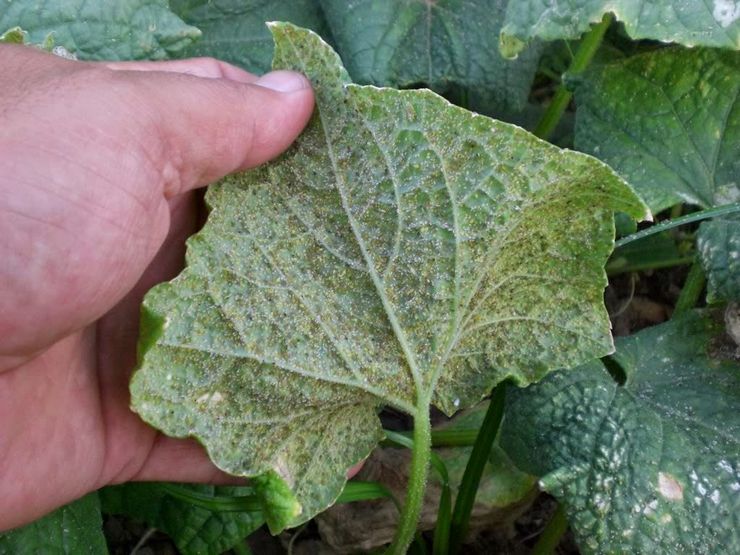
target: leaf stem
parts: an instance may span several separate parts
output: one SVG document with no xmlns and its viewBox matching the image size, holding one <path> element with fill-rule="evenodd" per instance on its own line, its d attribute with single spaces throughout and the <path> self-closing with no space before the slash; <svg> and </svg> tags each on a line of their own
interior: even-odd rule
<svg viewBox="0 0 740 555">
<path fill-rule="evenodd" d="M 615 242 L 615 249 L 657 233 L 683 225 L 710 218 L 722 216 L 738 212 L 740 212 L 740 202 L 725 205 L 715 208 L 698 211 L 678 218 L 667 220 L 648 228 L 642 230 L 622 238 Z"/>
<path fill-rule="evenodd" d="M 576 75 L 583 72 L 589 65 L 600 45 L 604 35 L 612 21 L 611 13 L 606 13 L 601 22 L 595 25 L 584 35 L 569 67 L 567 73 L 571 75 Z M 572 97 L 572 93 L 562 81 L 556 91 L 546 111 L 534 131 L 535 135 L 545 140 L 550 137 L 560 120 Z"/>
<path fill-rule="evenodd" d="M 408 487 L 398 527 L 393 541 L 387 552 L 388 555 L 404 555 L 414 538 L 416 531 L 425 493 L 431 453 L 431 425 L 429 417 L 429 402 L 425 399 L 420 399 L 414 418 L 414 425 L 413 446 Z"/>
<path fill-rule="evenodd" d="M 549 555 L 553 553 L 560 542 L 568 527 L 567 516 L 563 504 L 558 504 L 557 509 L 542 532 L 537 542 L 531 551 L 531 555 Z"/>
<path fill-rule="evenodd" d="M 236 544 L 231 547 L 232 551 L 237 555 L 252 555 L 252 551 L 244 539 L 243 541 Z"/>
<path fill-rule="evenodd" d="M 489 406 L 474 445 L 460 484 L 451 520 L 450 543 L 450 553 L 458 553 L 469 527 L 469 521 L 482 474 L 498 432 L 503 415 L 505 396 L 505 383 L 500 383 L 493 391 Z"/>
<path fill-rule="evenodd" d="M 706 279 L 700 262 L 697 260 L 692 264 L 681 292 L 675 306 L 673 316 L 674 318 L 683 314 L 690 310 L 695 306 L 699 299 L 706 283 Z"/>
</svg>

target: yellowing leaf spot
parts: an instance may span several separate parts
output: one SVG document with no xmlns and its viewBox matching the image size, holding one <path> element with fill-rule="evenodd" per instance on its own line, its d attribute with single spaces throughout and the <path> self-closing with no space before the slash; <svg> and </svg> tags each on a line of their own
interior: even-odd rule
<svg viewBox="0 0 740 555">
<path fill-rule="evenodd" d="M 665 499 L 673 501 L 681 501 L 683 498 L 683 488 L 676 478 L 667 473 L 659 472 L 658 477 L 658 488 L 660 493 Z"/>
<path fill-rule="evenodd" d="M 726 28 L 740 18 L 740 2 L 735 2 L 732 0 L 714 0 L 713 16 L 720 25 L 721 27 Z"/>
</svg>

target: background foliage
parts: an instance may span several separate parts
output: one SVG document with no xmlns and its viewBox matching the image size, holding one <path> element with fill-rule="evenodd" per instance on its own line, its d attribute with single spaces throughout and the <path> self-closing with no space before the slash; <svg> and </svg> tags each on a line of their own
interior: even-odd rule
<svg viewBox="0 0 740 555">
<path fill-rule="evenodd" d="M 740 202 L 740 3 L 729 0 L 598 1 L 537 3 L 500 0 L 355 0 L 344 2 L 329 0 L 172 0 L 123 0 L 114 4 L 76 0 L 10 0 L 0 5 L 0 32 L 17 27 L 24 29 L 3 35 L 5 41 L 61 46 L 81 59 L 163 59 L 202 55 L 217 56 L 259 73 L 270 68 L 274 45 L 264 21 L 282 20 L 315 30 L 337 50 L 353 82 L 400 88 L 429 87 L 459 105 L 538 131 L 548 117 L 557 124 L 549 140 L 590 154 L 607 163 L 637 191 L 659 219 Z M 646 550 L 707 552 L 737 548 L 740 473 L 738 363 L 735 301 L 740 301 L 740 227 L 734 215 L 704 222 L 699 228 L 685 227 L 620 247 L 606 266 L 612 274 L 649 271 L 696 261 L 681 295 L 677 319 L 618 342 L 615 356 L 549 375 L 539 384 L 509 393 L 500 443 L 516 465 L 540 478 L 540 486 L 562 502 L 581 552 Z M 60 553 L 105 552 L 99 507 L 109 514 L 131 514 L 168 533 L 184 553 L 217 553 L 237 546 L 264 518 L 250 490 L 130 484 L 94 493 L 24 528 L 0 536 L 0 553 L 43 551 Z M 548 212 L 533 214 L 563 240 L 578 240 Z M 701 301 L 704 272 L 707 279 L 707 298 L 714 310 L 693 313 L 681 308 Z M 474 127 L 465 115 L 440 108 L 445 125 Z M 560 154 L 524 137 L 529 155 L 558 158 Z M 403 94 L 383 93 L 398 100 L 384 109 L 404 111 Z M 492 124 L 494 132 L 525 136 L 503 124 Z M 225 510 L 228 499 L 242 499 L 243 511 Z M 636 225 L 623 215 L 617 227 L 625 234 Z M 525 252 L 533 268 L 547 260 L 534 252 Z M 248 179 L 274 180 L 280 168 Z M 571 327 L 587 322 L 561 314 Z M 455 396 L 441 406 L 453 413 Z M 558 294 L 549 291 L 542 300 L 551 301 Z"/>
</svg>

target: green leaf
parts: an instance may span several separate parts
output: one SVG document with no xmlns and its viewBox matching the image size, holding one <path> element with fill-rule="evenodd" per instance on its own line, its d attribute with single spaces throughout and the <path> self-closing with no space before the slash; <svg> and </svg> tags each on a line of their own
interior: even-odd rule
<svg viewBox="0 0 740 555">
<path fill-rule="evenodd" d="M 740 551 L 740 518 L 738 489 L 740 485 L 740 366 L 736 360 L 722 359 L 720 353 L 734 353 L 735 346 L 721 349 L 721 328 L 712 315 L 696 312 L 619 341 L 616 359 L 628 376 L 624 387 L 617 386 L 601 363 L 595 362 L 573 370 L 554 373 L 532 388 L 511 392 L 501 439 L 502 445 L 520 468 L 542 477 L 540 485 L 563 502 L 582 553 L 734 553 Z"/>
<path fill-rule="evenodd" d="M 670 267 L 683 264 L 691 264 L 694 260 L 694 254 L 682 254 L 671 234 L 666 231 L 628 244 L 615 250 L 606 266 L 607 272 L 609 276 L 630 272 L 635 272 Z"/>
<path fill-rule="evenodd" d="M 723 300 L 740 300 L 740 221 L 734 220 L 717 220 L 702 223 L 697 236 L 697 245 L 701 262 L 708 279 L 707 301 L 712 302 Z"/>
<path fill-rule="evenodd" d="M 531 491 L 536 482 L 536 478 L 518 469 L 500 446 L 497 439 L 490 453 L 476 496 L 476 503 L 490 507 L 503 508 L 518 502 L 527 496 Z M 434 449 L 443 460 L 449 472 L 451 485 L 455 491 L 460 483 L 473 447 L 448 447 Z M 480 428 L 489 405 L 489 401 L 484 401 L 468 411 L 461 413 L 445 425 L 435 428 L 435 431 L 448 431 L 476 429 Z"/>
<path fill-rule="evenodd" d="M 551 368 L 584 361 L 613 349 L 602 294 L 606 282 L 603 265 L 613 245 L 613 211 L 620 210 L 642 219 L 648 211 L 627 185 L 606 166 L 584 154 L 560 150 L 515 127 L 455 107 L 430 91 L 407 91 L 352 85 L 336 54 L 315 34 L 288 24 L 272 24 L 276 47 L 274 67 L 303 71 L 315 86 L 317 113 L 294 146 L 277 161 L 258 170 L 228 178 L 207 193 L 212 212 L 204 230 L 189 241 L 186 270 L 172 282 L 156 287 L 145 297 L 143 359 L 131 382 L 133 408 L 148 422 L 174 436 L 197 436 L 218 466 L 236 475 L 279 477 L 300 503 L 301 513 L 293 518 L 291 502 L 283 515 L 267 521 L 273 530 L 305 521 L 334 502 L 344 484 L 346 469 L 366 456 L 382 436 L 375 410 L 383 404 L 426 417 L 430 401 L 449 414 L 479 401 L 496 383 L 509 377 L 522 384 L 540 379 Z"/>
<path fill-rule="evenodd" d="M 577 107 L 575 144 L 578 149 L 592 154 L 605 161 L 630 182 L 655 213 L 679 202 L 686 202 L 707 208 L 740 200 L 740 101 L 740 53 L 703 49 L 668 48 L 641 55 L 616 63 L 594 67 L 578 80 L 575 92 Z"/>
<path fill-rule="evenodd" d="M 605 13 L 613 13 L 618 20 L 624 23 L 627 34 L 634 39 L 653 39 L 665 42 L 673 42 L 688 46 L 708 46 L 740 50 L 740 4 L 735 0 L 552 0 L 544 3 L 539 0 L 520 0 L 509 4 L 500 39 L 501 52 L 506 56 L 515 56 L 525 48 L 527 42 L 537 38 L 549 41 L 560 39 L 576 39 L 587 30 L 591 24 L 600 22 Z"/>
<path fill-rule="evenodd" d="M 23 0 L 7 0 L 0 5 L 0 29 L 18 25 L 28 32 L 28 42 L 42 44 L 53 34 L 54 44 L 64 47 L 81 59 L 94 60 L 163 59 L 177 54 L 200 35 L 198 29 L 187 25 L 170 11 L 166 0 L 118 0 L 112 3 L 77 0 L 43 0 L 39 1 Z"/>
<path fill-rule="evenodd" d="M 26 40 L 26 32 L 20 27 L 16 26 L 11 28 L 4 32 L 0 36 L 0 43 L 25 44 Z"/>
<path fill-rule="evenodd" d="M 497 42 L 508 0 L 479 0 L 387 1 L 361 0 L 348 3 L 344 0 L 321 0 L 326 16 L 347 69 L 355 82 L 397 87 L 426 86 L 441 94 L 466 95 L 466 105 L 472 109 L 494 113 L 524 110 L 541 51 L 539 47 L 532 48 L 515 61 L 503 59 L 497 51 Z"/>
<path fill-rule="evenodd" d="M 273 41 L 265 23 L 272 21 L 287 21 L 314 30 L 324 37 L 329 35 L 318 0 L 217 0 L 170 0 L 171 8 L 188 23 L 200 29 L 203 34 L 201 39 L 182 53 L 182 57 L 193 56 L 212 56 L 233 63 L 253 72 L 262 73 L 269 70 L 273 53 Z"/>
<path fill-rule="evenodd" d="M 179 551 L 185 555 L 194 554 L 209 554 L 218 555 L 230 549 L 262 525 L 264 521 L 260 512 L 219 512 L 200 507 L 171 495 L 158 483 L 129 483 L 102 489 L 100 493 L 104 513 L 124 515 L 143 521 L 169 535 L 176 545 Z M 187 489 L 202 496 L 244 495 L 245 488 L 202 485 L 183 485 L 176 486 Z"/>
<path fill-rule="evenodd" d="M 99 501 L 97 493 L 92 493 L 74 502 L 60 508 L 29 525 L 0 534 L 0 555 L 13 555 L 37 553 L 47 555 L 96 555 L 108 553 L 105 539 L 103 535 Z"/>
</svg>

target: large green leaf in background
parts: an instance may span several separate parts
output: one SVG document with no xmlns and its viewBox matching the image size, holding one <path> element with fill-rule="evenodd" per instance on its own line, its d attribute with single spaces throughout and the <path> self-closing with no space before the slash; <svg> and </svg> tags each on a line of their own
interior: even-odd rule
<svg viewBox="0 0 740 555">
<path fill-rule="evenodd" d="M 113 2 L 91 2 L 83 0 L 4 0 L 0 5 L 0 31 L 17 25 L 29 33 L 28 42 L 38 44 L 44 43 L 49 34 L 53 34 L 55 44 L 62 46 L 82 59 L 97 60 L 163 59 L 176 55 L 201 35 L 198 29 L 187 25 L 169 10 L 166 0 L 117 0 Z"/>
<path fill-rule="evenodd" d="M 576 148 L 592 154 L 605 161 L 633 185 L 655 213 L 679 202 L 685 202 L 706 208 L 740 200 L 740 53 L 706 49 L 691 50 L 675 47 L 644 54 L 608 65 L 594 67 L 576 82 Z"/>
<path fill-rule="evenodd" d="M 701 261 L 708 279 L 707 292 L 707 301 L 712 302 L 722 300 L 740 300 L 740 221 L 734 220 L 720 220 L 702 223 L 697 236 L 697 248 L 699 252 Z"/>
<path fill-rule="evenodd" d="M 157 483 L 129 483 L 105 488 L 100 493 L 103 510 L 109 514 L 127 515 L 132 518 L 145 521 L 148 525 L 156 528 L 168 534 L 183 555 L 196 554 L 218 555 L 232 548 L 264 523 L 261 514 L 248 512 L 224 512 L 212 511 L 173 497 Z M 229 495 L 234 496 L 245 495 L 245 488 L 202 485 L 179 485 L 178 488 L 186 488 L 201 495 Z"/>
<path fill-rule="evenodd" d="M 577 39 L 593 23 L 600 22 L 605 13 L 611 13 L 623 23 L 628 34 L 634 39 L 653 39 L 665 42 L 673 42 L 688 46 L 708 46 L 740 50 L 740 4 L 735 0 L 548 0 L 517 0 L 509 3 L 504 26 L 501 33 L 501 52 L 507 56 L 515 56 L 525 48 L 527 42 L 537 38 L 550 41 L 560 39 Z"/>
<path fill-rule="evenodd" d="M 40 519 L 26 526 L 0 535 L 0 555 L 38 554 L 49 555 L 102 555 L 108 552 L 102 529 L 102 521 L 100 511 L 100 504 L 97 493 L 92 493 L 74 502 L 60 508 Z"/>
<path fill-rule="evenodd" d="M 171 0 L 170 4 L 173 10 L 188 23 L 199 28 L 204 33 L 200 40 L 181 54 L 185 56 L 213 56 L 238 65 L 252 72 L 261 73 L 269 70 L 273 53 L 273 41 L 265 23 L 272 21 L 287 21 L 314 30 L 327 39 L 328 33 L 318 0 Z"/>
<path fill-rule="evenodd" d="M 375 409 L 383 403 L 425 418 L 430 401 L 448 413 L 479 401 L 493 385 L 510 376 L 522 384 L 540 379 L 550 368 L 581 362 L 613 350 L 602 294 L 606 282 L 603 266 L 613 244 L 613 211 L 620 210 L 642 219 L 647 211 L 628 186 L 606 166 L 584 154 L 559 150 L 518 128 L 457 108 L 430 91 L 404 91 L 352 85 L 336 54 L 316 34 L 285 24 L 274 24 L 275 67 L 302 70 L 315 86 L 317 112 L 305 131 L 283 158 L 261 169 L 226 179 L 206 195 L 212 211 L 204 230 L 189 241 L 186 270 L 172 282 L 158 286 L 146 296 L 142 326 L 142 361 L 131 383 L 133 408 L 147 421 L 173 436 L 197 436 L 218 466 L 234 474 L 255 476 L 264 496 L 267 521 L 273 531 L 305 521 L 334 502 L 343 485 L 347 468 L 367 455 L 382 435 Z"/>
<path fill-rule="evenodd" d="M 576 81 L 576 148 L 595 155 L 609 164 L 634 186 L 655 213 L 681 201 L 707 208 L 740 200 L 740 53 L 706 49 L 691 50 L 675 47 L 636 56 L 626 60 L 592 68 Z M 709 295 L 713 298 L 740 298 L 736 260 L 727 249 L 733 241 L 737 249 L 737 223 L 715 223 L 703 225 L 699 233 L 699 252 L 709 280 Z"/>
<path fill-rule="evenodd" d="M 628 377 L 623 387 L 618 386 L 601 363 L 595 362 L 576 369 L 554 373 L 526 390 L 511 391 L 501 438 L 502 445 L 520 468 L 541 477 L 541 486 L 563 502 L 580 548 L 585 553 L 740 553 L 740 365 L 734 357 L 737 345 L 723 346 L 722 327 L 710 315 L 692 313 L 680 320 L 650 328 L 619 342 L 616 358 Z"/>
<path fill-rule="evenodd" d="M 500 113 L 523 108 L 527 100 L 539 57 L 540 47 L 532 48 L 515 61 L 502 58 L 497 50 L 498 36 L 508 0 L 441 0 L 435 1 L 397 0 L 320 0 L 347 70 L 356 82 L 399 87 L 426 86 L 440 93 L 467 94 L 467 104 L 470 108 L 491 113 Z M 464 90 L 453 91 L 454 86 Z"/>
</svg>

